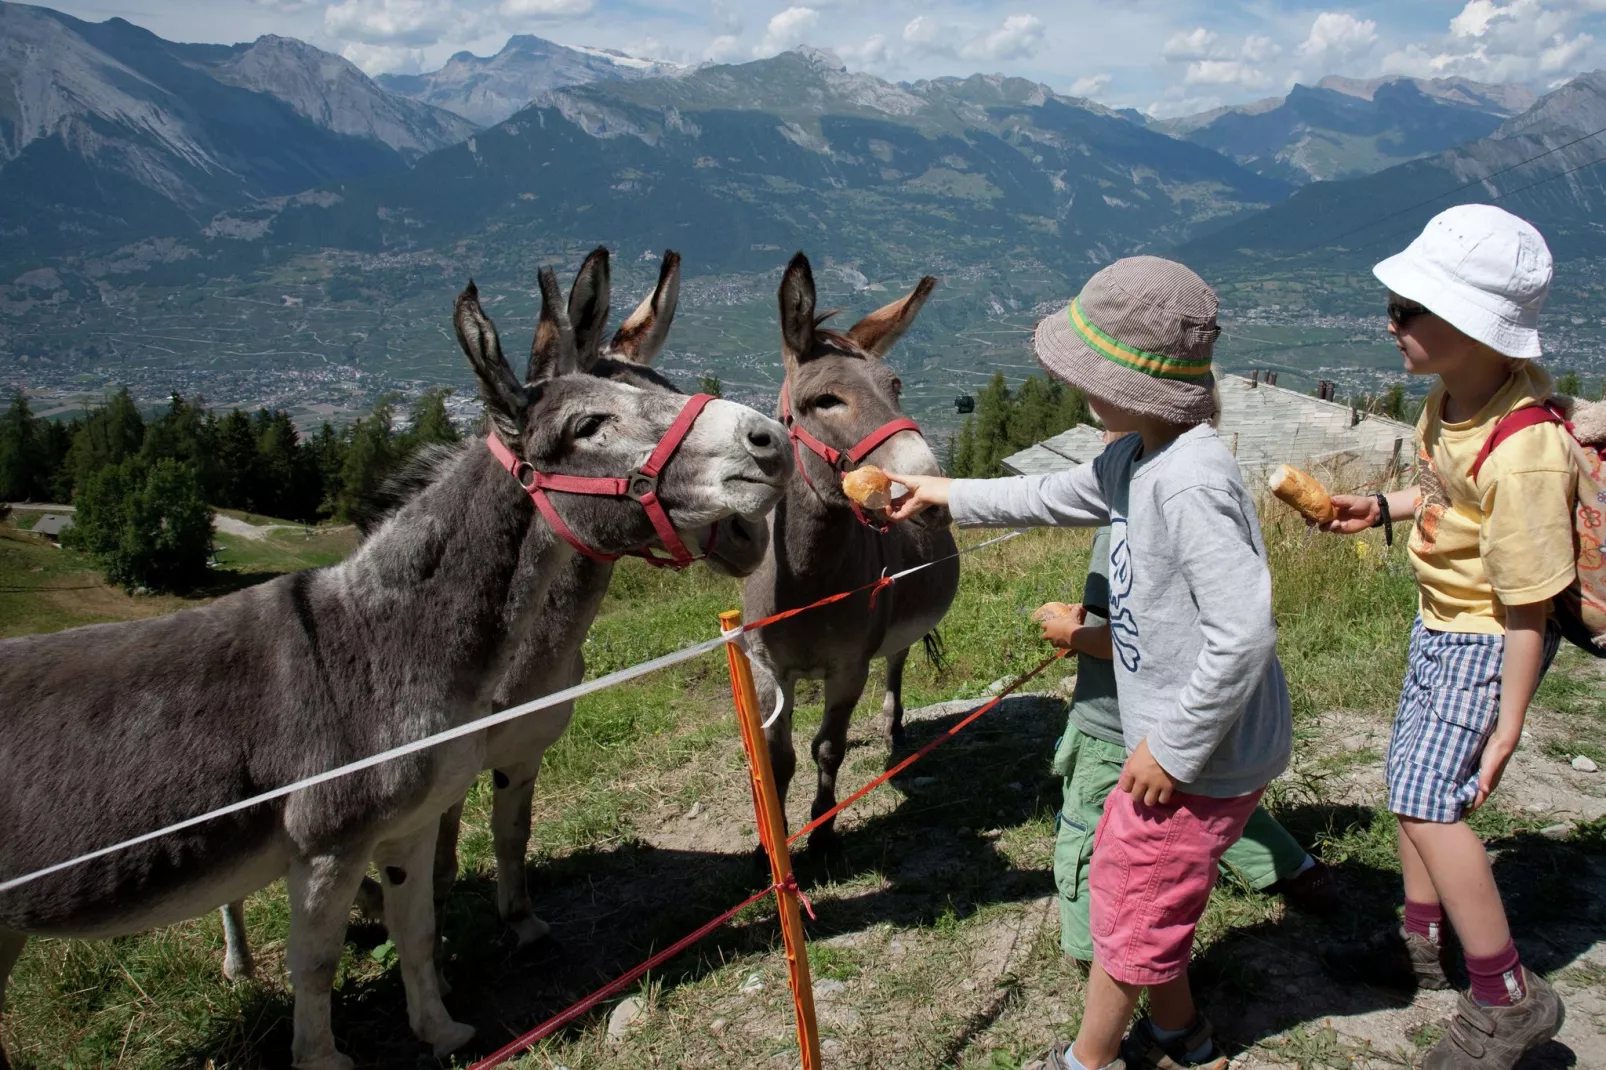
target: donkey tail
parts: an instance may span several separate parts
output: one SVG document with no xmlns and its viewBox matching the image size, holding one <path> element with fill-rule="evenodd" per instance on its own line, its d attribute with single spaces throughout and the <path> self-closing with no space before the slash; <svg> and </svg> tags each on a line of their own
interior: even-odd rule
<svg viewBox="0 0 1606 1070">
<path fill-rule="evenodd" d="M 938 674 L 945 672 L 948 664 L 945 645 L 939 630 L 934 629 L 923 637 L 922 644 L 927 659 Z"/>
</svg>

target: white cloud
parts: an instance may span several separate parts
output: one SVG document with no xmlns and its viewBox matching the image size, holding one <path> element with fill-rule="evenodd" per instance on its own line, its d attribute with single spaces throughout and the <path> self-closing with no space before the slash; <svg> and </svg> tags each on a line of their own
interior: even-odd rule
<svg viewBox="0 0 1606 1070">
<path fill-rule="evenodd" d="M 502 14 L 509 17 L 535 20 L 568 18 L 587 14 L 594 9 L 596 0 L 502 0 L 500 7 Z"/>
<path fill-rule="evenodd" d="M 1281 54 L 1284 50 L 1271 38 L 1264 35 L 1251 35 L 1245 39 L 1241 47 L 1240 53 L 1243 59 L 1251 62 L 1262 63 L 1273 59 Z"/>
<path fill-rule="evenodd" d="M 805 35 L 812 30 L 819 21 L 819 11 L 813 8 L 804 6 L 794 6 L 781 11 L 770 19 L 763 40 L 751 50 L 755 57 L 770 56 L 803 43 Z"/>
<path fill-rule="evenodd" d="M 1172 35 L 1161 48 L 1162 58 L 1173 61 L 1201 60 L 1214 56 L 1214 47 L 1218 39 L 1216 34 L 1201 25 L 1186 33 L 1180 32 Z"/>
<path fill-rule="evenodd" d="M 330 35 L 343 42 L 421 46 L 435 43 L 450 31 L 461 28 L 460 19 L 447 3 L 434 0 L 344 0 L 326 7 L 324 14 L 325 28 Z"/>
<path fill-rule="evenodd" d="M 1429 77 L 1458 76 L 1493 82 L 1555 81 L 1555 77 L 1599 65 L 1597 42 L 1592 34 L 1576 29 L 1583 16 L 1606 9 L 1606 0 L 1509 0 L 1469 0 L 1449 22 L 1447 36 L 1426 45 L 1414 42 L 1384 58 L 1385 69 Z"/>
<path fill-rule="evenodd" d="M 918 16 L 905 25 L 902 36 L 905 45 L 917 56 L 935 56 L 994 62 L 1023 59 L 1035 55 L 1045 43 L 1046 27 L 1035 15 L 1008 15 L 997 29 L 980 35 L 974 28 L 942 23 L 932 16 Z"/>
<path fill-rule="evenodd" d="M 1183 83 L 1190 85 L 1232 85 L 1248 90 L 1258 90 L 1267 88 L 1273 83 L 1265 72 L 1256 65 L 1238 60 L 1201 60 L 1188 64 Z"/>
<path fill-rule="evenodd" d="M 1375 20 L 1358 18 L 1346 13 L 1322 12 L 1316 17 L 1306 39 L 1298 48 L 1299 53 L 1310 60 L 1335 64 L 1355 56 L 1371 48 L 1378 41 L 1377 26 Z"/>
<path fill-rule="evenodd" d="M 704 52 L 704 57 L 716 63 L 727 63 L 740 59 L 743 51 L 739 38 L 732 34 L 724 34 L 714 38 L 708 45 Z"/>
<path fill-rule="evenodd" d="M 1079 97 L 1092 97 L 1101 93 L 1112 82 L 1112 76 L 1107 73 L 1099 73 L 1093 75 L 1085 76 L 1073 82 L 1070 88 L 1070 94 Z"/>
<path fill-rule="evenodd" d="M 1033 15 L 1009 15 L 999 28 L 965 50 L 966 56 L 994 61 L 1003 61 L 1026 58 L 1035 54 L 1043 45 L 1046 33 L 1043 22 Z"/>
<path fill-rule="evenodd" d="M 371 76 L 389 73 L 415 73 L 423 69 L 425 54 L 424 49 L 390 45 L 372 45 L 355 42 L 342 47 L 341 55 Z"/>
<path fill-rule="evenodd" d="M 836 52 L 844 61 L 862 68 L 890 69 L 897 66 L 897 61 L 890 43 L 884 35 L 877 33 L 870 36 L 859 44 L 845 44 L 837 46 Z"/>
</svg>

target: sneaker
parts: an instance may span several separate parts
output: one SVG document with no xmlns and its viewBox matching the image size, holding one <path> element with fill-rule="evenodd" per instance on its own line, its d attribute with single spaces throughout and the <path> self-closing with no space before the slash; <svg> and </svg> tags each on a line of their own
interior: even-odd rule
<svg viewBox="0 0 1606 1070">
<path fill-rule="evenodd" d="M 1520 1002 L 1507 1006 L 1484 1006 L 1471 999 L 1469 994 L 1462 994 L 1447 1035 L 1429 1052 L 1422 1064 L 1422 1070 L 1510 1070 L 1529 1051 L 1551 1040 L 1559 1033 L 1565 1018 L 1564 1006 L 1555 990 L 1542 978 L 1524 969 L 1523 978 L 1526 994 Z"/>
<path fill-rule="evenodd" d="M 1444 990 L 1451 988 L 1447 964 L 1450 959 L 1447 943 L 1436 945 L 1421 935 L 1407 931 L 1402 927 L 1382 931 L 1365 941 L 1334 946 L 1320 951 L 1319 958 L 1324 969 L 1337 980 L 1409 991 L 1417 989 Z"/>
<path fill-rule="evenodd" d="M 1022 1070 L 1071 1070 L 1076 1064 L 1070 1054 L 1072 1043 L 1068 1041 L 1057 1045 L 1044 1054 L 1042 1058 L 1023 1065 Z M 1127 1065 L 1122 1059 L 1118 1058 L 1098 1070 L 1127 1070 Z"/>
<path fill-rule="evenodd" d="M 1150 1019 L 1144 1018 L 1137 1023 L 1125 1039 L 1122 1051 L 1126 1066 L 1134 1070 L 1226 1070 L 1230 1061 L 1219 1053 L 1219 1047 L 1213 1042 L 1213 1029 L 1204 1015 L 1200 1014 L 1192 1028 L 1180 1038 L 1163 1043 L 1155 1033 Z M 1208 1047 L 1212 1055 L 1200 1062 L 1188 1062 L 1187 1053 Z"/>
<path fill-rule="evenodd" d="M 1336 912 L 1342 904 L 1332 869 L 1322 861 L 1315 860 L 1314 865 L 1293 877 L 1280 880 L 1269 887 L 1267 891 L 1279 894 L 1291 905 L 1307 913 L 1318 914 L 1328 914 Z"/>
</svg>

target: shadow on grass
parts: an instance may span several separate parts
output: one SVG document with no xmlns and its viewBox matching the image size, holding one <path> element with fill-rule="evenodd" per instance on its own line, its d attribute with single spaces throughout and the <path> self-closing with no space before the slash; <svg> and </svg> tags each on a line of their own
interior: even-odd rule
<svg viewBox="0 0 1606 1070">
<path fill-rule="evenodd" d="M 1233 929 L 1194 960 L 1191 976 L 1197 994 L 1223 1036 L 1239 1048 L 1326 1018 L 1408 1007 L 1411 994 L 1333 980 L 1320 968 L 1319 949 L 1362 938 L 1395 924 L 1402 896 L 1399 872 L 1363 852 L 1334 865 L 1344 902 L 1337 915 L 1316 919 L 1289 910 L 1278 920 Z M 1574 963 L 1597 942 L 1606 914 L 1606 861 L 1600 844 L 1582 836 L 1562 843 L 1528 831 L 1488 840 L 1496 876 L 1525 966 L 1546 974 Z M 1280 812 L 1278 816 L 1303 843 L 1334 835 L 1349 842 L 1392 842 L 1394 825 L 1387 813 L 1362 807 L 1307 805 Z M 1577 1056 L 1561 1042 L 1553 1042 L 1522 1060 L 1520 1070 L 1575 1066 Z M 1563 920 L 1558 925 L 1557 904 L 1567 904 Z"/>
<path fill-rule="evenodd" d="M 562 1010 L 741 899 L 758 883 L 748 845 L 726 852 L 663 849 L 635 841 L 581 851 L 531 867 L 528 876 L 537 911 L 552 925 L 553 936 L 528 950 L 512 947 L 496 914 L 494 881 L 473 873 L 459 882 L 443 914 L 451 1012 L 480 1033 L 457 1057 L 463 1065 Z M 816 901 L 817 919 L 806 924 L 814 941 L 875 926 L 927 927 L 998 904 L 1033 900 L 1054 892 L 1049 868 L 1019 868 L 997 846 L 997 833 L 1048 817 L 1059 805 L 1059 783 L 1044 775 L 1044 758 L 1065 723 L 1063 703 L 1024 695 L 1012 699 L 893 781 L 905 794 L 894 808 L 843 830 L 840 879 L 854 880 L 848 895 Z M 1404 1006 L 1406 998 L 1379 989 L 1336 984 L 1323 975 L 1313 949 L 1368 934 L 1392 922 L 1400 897 L 1399 878 L 1380 851 L 1389 818 L 1367 808 L 1305 805 L 1278 814 L 1302 841 L 1356 839 L 1371 849 L 1336 865 L 1347 905 L 1336 918 L 1316 920 L 1289 910 L 1279 919 L 1232 929 L 1196 959 L 1192 974 L 1201 1000 L 1228 1041 L 1240 1047 L 1321 1018 Z M 1519 944 L 1532 967 L 1545 972 L 1566 965 L 1591 945 L 1606 916 L 1606 843 L 1558 843 L 1534 835 L 1514 835 L 1491 842 Z M 399 973 L 393 967 L 376 976 L 349 977 L 334 996 L 334 1031 L 343 1049 L 365 1067 L 436 1065 L 409 1031 Z M 291 1007 L 287 997 L 266 993 L 239 1014 L 215 1021 L 205 1039 L 169 1065 L 262 1068 L 288 1065 Z M 772 900 L 765 899 L 651 975 L 667 989 L 703 978 L 741 956 L 772 952 L 780 947 Z M 910 749 L 951 728 L 964 712 L 908 723 Z M 382 940 L 376 928 L 354 926 L 348 940 L 363 957 Z M 1563 1048 L 1522 1064 L 1526 1070 L 1573 1065 Z M 1553 925 L 1557 901 L 1573 903 L 1574 929 Z M 793 790 L 812 790 L 811 768 L 805 761 Z M 570 1030 L 595 1023 L 610 1005 L 605 1004 Z M 811 863 L 799 854 L 800 872 L 808 876 Z M 1580 891 L 1579 873 L 1593 874 Z"/>
</svg>

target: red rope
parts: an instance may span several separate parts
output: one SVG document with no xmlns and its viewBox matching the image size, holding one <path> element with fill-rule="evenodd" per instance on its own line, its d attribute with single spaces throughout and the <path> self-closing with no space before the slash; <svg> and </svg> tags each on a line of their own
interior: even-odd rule
<svg viewBox="0 0 1606 1070">
<path fill-rule="evenodd" d="M 1029 672 L 1015 680 L 1010 686 L 927 744 L 810 822 L 788 838 L 788 845 L 831 820 L 847 807 L 867 795 L 870 791 L 891 779 L 953 737 L 960 731 L 1000 704 L 1002 700 L 1066 655 L 1070 651 L 1061 649 Z"/>
</svg>

